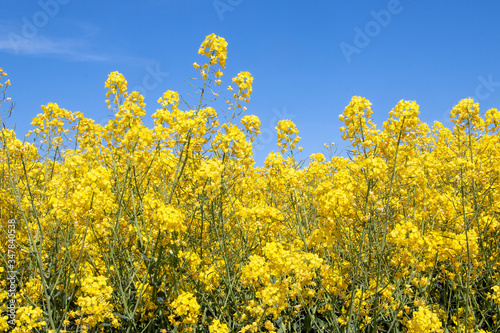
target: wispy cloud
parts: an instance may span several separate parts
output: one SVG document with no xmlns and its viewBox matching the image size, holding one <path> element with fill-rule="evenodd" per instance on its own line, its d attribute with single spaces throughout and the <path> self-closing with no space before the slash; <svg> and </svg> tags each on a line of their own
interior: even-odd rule
<svg viewBox="0 0 500 333">
<path fill-rule="evenodd" d="M 65 34 L 71 37 L 65 37 L 57 36 L 50 32 L 38 33 L 31 35 L 27 35 L 13 22 L 4 21 L 0 23 L 0 53 L 5 53 L 19 55 L 42 57 L 57 58 L 67 61 L 127 63 L 142 67 L 158 63 L 158 61 L 130 54 L 129 50 L 123 49 L 117 45 L 113 45 L 106 41 L 99 38 L 100 27 L 84 21 L 73 21 L 61 20 L 60 23 Z"/>
<path fill-rule="evenodd" d="M 64 23 L 60 14 L 65 11 L 66 5 L 70 1 L 60 2 L 45 2 L 39 1 L 29 14 L 23 16 L 18 19 L 11 18 L 4 20 L 0 23 L 0 36 L 5 36 L 0 38 L 0 52 L 25 55 L 35 55 L 63 57 L 69 60 L 78 61 L 105 61 L 106 57 L 95 52 L 90 52 L 89 36 L 96 33 L 97 28 L 83 21 L 75 23 L 71 22 Z M 76 32 L 74 37 L 62 37 L 56 38 L 49 32 L 52 30 L 49 25 L 51 22 L 59 25 L 59 32 L 66 34 L 69 32 Z"/>
<path fill-rule="evenodd" d="M 104 55 L 87 51 L 89 47 L 86 41 L 79 39 L 63 39 L 59 40 L 42 37 L 38 37 L 24 41 L 21 39 L 16 39 L 16 36 L 12 35 L 7 35 L 7 37 L 0 40 L 0 51 L 15 54 L 33 55 L 54 56 L 65 58 L 66 60 L 81 61 L 104 61 L 108 60 L 108 57 Z"/>
</svg>

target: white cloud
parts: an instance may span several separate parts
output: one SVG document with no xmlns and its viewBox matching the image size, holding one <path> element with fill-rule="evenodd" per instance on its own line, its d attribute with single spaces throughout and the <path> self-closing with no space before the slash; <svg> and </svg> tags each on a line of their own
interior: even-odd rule
<svg viewBox="0 0 500 333">
<path fill-rule="evenodd" d="M 56 40 L 38 36 L 30 39 L 27 39 L 15 34 L 7 34 L 7 36 L 0 40 L 0 51 L 15 54 L 33 55 L 56 56 L 75 61 L 106 61 L 110 57 L 100 54 L 87 51 L 89 48 L 87 41 L 80 39 L 66 39 Z"/>
<path fill-rule="evenodd" d="M 79 20 L 75 21 L 62 20 L 58 33 L 63 32 L 67 37 L 48 35 L 47 32 L 33 31 L 32 35 L 25 31 L 14 21 L 6 21 L 0 22 L 0 53 L 5 53 L 30 56 L 59 58 L 68 61 L 99 62 L 107 62 L 132 64 L 135 66 L 143 67 L 157 62 L 157 61 L 147 58 L 130 54 L 129 50 L 100 39 L 99 34 L 100 28 L 88 22 Z"/>
</svg>

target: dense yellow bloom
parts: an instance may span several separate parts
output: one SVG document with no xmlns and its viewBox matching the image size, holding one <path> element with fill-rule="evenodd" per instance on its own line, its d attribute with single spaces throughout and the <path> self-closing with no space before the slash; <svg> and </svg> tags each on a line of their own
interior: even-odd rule
<svg viewBox="0 0 500 333">
<path fill-rule="evenodd" d="M 174 91 L 168 90 L 163 95 L 158 101 L 164 108 L 168 108 L 172 110 L 173 111 L 177 109 L 179 102 L 179 97 L 178 93 Z"/>
<path fill-rule="evenodd" d="M 207 37 L 201 45 L 198 53 L 202 55 L 206 55 L 210 60 L 212 65 L 218 62 L 221 67 L 225 68 L 226 61 L 227 55 L 227 43 L 224 38 L 214 35 L 216 34 L 212 34 Z"/>
<path fill-rule="evenodd" d="M 283 154 L 284 154 L 287 149 L 293 150 L 298 142 L 300 141 L 301 137 L 297 136 L 299 132 L 294 123 L 290 120 L 280 120 L 277 127 L 276 127 L 278 139 L 278 146 Z M 294 134 L 295 138 L 290 137 Z"/>
<path fill-rule="evenodd" d="M 200 306 L 197 301 L 193 294 L 188 292 L 182 292 L 177 298 L 171 305 L 173 314 L 169 318 L 170 322 L 177 325 L 185 324 L 186 325 L 193 325 L 197 323 Z"/>
<path fill-rule="evenodd" d="M 26 307 L 21 307 L 17 309 L 15 322 L 16 326 L 11 332 L 19 333 L 32 332 L 33 329 L 41 328 L 47 324 L 43 319 L 43 312 L 41 308 L 30 306 L 24 306 Z"/>
<path fill-rule="evenodd" d="M 364 142 L 365 138 L 368 139 L 369 135 L 374 133 L 375 127 L 371 120 L 371 116 L 373 112 L 371 106 L 371 102 L 364 98 L 358 96 L 354 96 L 349 104 L 345 109 L 343 113 L 339 116 L 339 120 L 344 122 L 345 127 L 341 127 L 341 131 L 343 134 L 342 138 L 345 140 L 350 140 L 353 147 L 356 147 Z"/>
<path fill-rule="evenodd" d="M 406 326 L 408 330 L 408 333 L 440 333 L 445 331 L 441 328 L 442 324 L 437 315 L 427 308 L 428 307 L 421 306 L 418 310 L 413 313 L 413 318 L 406 323 Z"/>
<path fill-rule="evenodd" d="M 500 286 L 495 286 L 491 288 L 493 290 L 493 294 L 492 298 L 496 304 L 500 305 Z"/>
<path fill-rule="evenodd" d="M 122 96 L 125 97 L 127 96 L 127 82 L 122 74 L 116 71 L 109 74 L 108 79 L 105 84 L 105 88 L 107 88 L 106 97 L 109 99 L 111 95 L 115 95 L 113 103 L 117 104 Z M 110 102 L 111 101 L 107 100 L 108 107 L 111 108 Z"/>
<path fill-rule="evenodd" d="M 459 104 L 454 107 L 451 112 L 451 120 L 457 125 L 455 126 L 464 127 L 470 125 L 476 127 L 482 124 L 483 122 L 482 118 L 479 115 L 479 103 L 474 103 L 473 98 L 467 98 L 469 99 L 464 99 L 459 102 Z"/>
<path fill-rule="evenodd" d="M 214 93 L 212 83 L 219 85 L 223 72 L 212 65 L 225 65 L 227 44 L 222 38 L 210 34 L 199 49 L 210 61 L 194 66 L 206 80 L 190 98 L 170 89 L 161 94 L 151 127 L 147 126 L 145 98 L 138 92 L 127 93 L 127 80 L 118 72 L 111 73 L 106 83 L 108 104 L 115 112 L 104 125 L 52 103 L 41 106 L 41 113 L 33 119 L 30 141 L 18 139 L 14 130 L 0 127 L 0 239 L 5 246 L 0 247 L 0 333 L 9 329 L 8 305 L 15 299 L 17 331 L 79 332 L 102 331 L 206 331 L 215 332 L 334 331 L 338 330 L 432 332 L 494 332 L 499 326 L 500 208 L 500 112 L 493 108 L 482 114 L 473 99 L 462 100 L 450 112 L 455 127 L 449 129 L 437 121 L 430 127 L 419 119 L 419 105 L 414 101 L 399 100 L 379 131 L 371 120 L 372 106 L 368 99 L 355 95 L 340 116 L 343 137 L 351 143 L 348 157 L 334 156 L 333 144 L 324 146 L 330 154 L 317 153 L 299 161 L 294 150 L 301 139 L 296 125 L 290 120 L 280 120 L 276 126 L 279 151 L 269 153 L 261 167 L 255 165 L 253 143 L 260 134 L 261 121 L 255 115 L 241 116 L 252 92 L 253 77 L 247 72 L 240 72 L 224 97 L 230 110 L 228 117 L 220 116 L 211 105 Z M 4 95 L 9 83 L 1 85 L 0 102 L 11 101 Z M 15 294 L 10 265 L 16 264 Z"/>
<path fill-rule="evenodd" d="M 215 319 L 209 327 L 210 333 L 229 333 L 230 331 L 228 327 L 225 323 L 221 323 L 218 319 Z"/>
<path fill-rule="evenodd" d="M 256 136 L 260 134 L 260 130 L 259 125 L 260 127 L 261 123 L 258 117 L 253 115 L 249 115 L 242 117 L 243 118 L 239 121 L 244 125 L 245 129 L 250 133 L 248 134 L 254 134 L 254 132 Z"/>
<path fill-rule="evenodd" d="M 0 317 L 0 332 L 4 332 L 8 331 L 9 327 L 9 322 L 8 324 L 9 317 L 5 315 L 5 316 Z"/>
<path fill-rule="evenodd" d="M 232 79 L 232 82 L 236 84 L 238 86 L 239 90 L 237 94 L 234 94 L 234 97 L 237 98 L 239 97 L 243 99 L 247 102 L 250 97 L 252 92 L 252 88 L 253 78 L 249 72 L 240 72 L 237 76 Z"/>
<path fill-rule="evenodd" d="M 80 307 L 80 310 L 74 312 L 70 315 L 75 318 L 75 322 L 83 327 L 94 327 L 98 324 L 105 321 L 112 321 L 115 326 L 116 326 L 118 322 L 112 313 L 113 306 L 110 302 L 112 296 L 113 288 L 107 285 L 107 279 L 101 275 L 97 277 L 88 277 L 84 280 L 80 290 L 82 295 L 78 297 L 77 303 Z"/>
</svg>

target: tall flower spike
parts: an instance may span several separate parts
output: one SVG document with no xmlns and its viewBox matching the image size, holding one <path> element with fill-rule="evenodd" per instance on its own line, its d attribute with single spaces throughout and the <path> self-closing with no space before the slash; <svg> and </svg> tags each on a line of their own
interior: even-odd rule
<svg viewBox="0 0 500 333">
<path fill-rule="evenodd" d="M 240 94 L 243 99 L 247 102 L 252 92 L 252 88 L 253 78 L 249 72 L 240 72 L 237 76 L 232 79 L 233 83 L 234 83 L 239 87 L 239 91 L 238 94 Z M 236 98 L 237 96 L 235 93 L 234 97 Z"/>
<path fill-rule="evenodd" d="M 216 34 L 212 34 L 207 37 L 201 45 L 198 53 L 202 55 L 206 55 L 210 60 L 210 64 L 214 64 L 218 62 L 221 67 L 225 68 L 226 61 L 227 55 L 227 43 L 224 38 L 214 35 Z"/>
<path fill-rule="evenodd" d="M 109 89 L 106 93 L 106 97 L 109 99 L 106 102 L 108 104 L 108 108 L 111 108 L 109 98 L 111 94 L 115 95 L 114 102 L 117 105 L 120 96 L 127 97 L 127 82 L 123 75 L 117 71 L 110 73 L 104 87 Z"/>
</svg>

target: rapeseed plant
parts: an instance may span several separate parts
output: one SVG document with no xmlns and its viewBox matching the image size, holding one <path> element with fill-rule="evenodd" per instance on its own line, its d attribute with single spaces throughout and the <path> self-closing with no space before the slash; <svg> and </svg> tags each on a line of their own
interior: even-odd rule
<svg viewBox="0 0 500 333">
<path fill-rule="evenodd" d="M 124 75 L 113 71 L 105 83 L 107 104 L 115 115 L 103 126 L 79 112 L 69 111 L 52 102 L 42 107 L 42 112 L 33 119 L 29 142 L 19 139 L 11 128 L 0 128 L 0 212 L 2 244 L 8 244 L 8 220 L 16 219 L 17 292 L 10 296 L 7 282 L 9 261 L 14 257 L 6 246 L 0 248 L 0 332 L 182 332 L 496 332 L 500 330 L 500 178 L 500 111 L 492 108 L 482 115 L 477 102 L 464 98 L 451 111 L 452 129 L 437 122 L 430 126 L 420 120 L 417 102 L 401 100 L 389 113 L 388 119 L 379 130 L 371 119 L 373 112 L 370 100 L 355 95 L 340 116 L 343 138 L 352 144 L 348 157 L 311 154 L 308 164 L 298 158 L 299 128 L 286 118 L 276 126 L 278 151 L 269 153 L 262 168 L 254 165 L 253 144 L 260 133 L 260 121 L 256 115 L 244 115 L 251 97 L 254 77 L 247 71 L 240 72 L 227 87 L 226 110 L 219 111 L 213 99 L 220 96 L 211 89 L 221 85 L 227 58 L 227 41 L 211 33 L 197 51 L 207 59 L 195 64 L 198 99 L 191 103 L 178 92 L 168 90 L 159 98 L 151 129 L 142 123 L 146 113 L 144 98 L 137 92 L 129 92 Z M 0 68 L 0 104 L 7 115 L 12 111 L 11 98 L 5 96 L 10 83 Z M 12 328 L 7 307 L 13 298 L 18 305 Z"/>
</svg>

